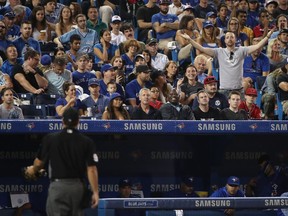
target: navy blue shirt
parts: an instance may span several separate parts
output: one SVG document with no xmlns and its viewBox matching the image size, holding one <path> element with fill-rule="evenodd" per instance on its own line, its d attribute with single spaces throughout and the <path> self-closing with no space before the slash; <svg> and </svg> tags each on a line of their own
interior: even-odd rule
<svg viewBox="0 0 288 216">
<path fill-rule="evenodd" d="M 245 196 L 243 192 L 240 190 L 237 191 L 235 195 L 230 195 L 228 192 L 226 187 L 223 187 L 219 189 L 213 193 L 210 197 L 243 197 Z"/>
<path fill-rule="evenodd" d="M 259 57 L 257 57 L 254 61 L 251 55 L 247 56 L 244 60 L 243 68 L 244 72 L 244 77 L 249 77 L 254 81 L 252 82 L 256 82 L 256 78 L 259 76 L 262 76 L 262 73 L 265 72 L 270 72 L 270 67 L 269 58 L 265 55 L 266 54 L 260 53 Z"/>
<path fill-rule="evenodd" d="M 21 36 L 13 41 L 13 43 L 16 48 L 18 53 L 18 57 L 24 57 L 24 53 L 26 52 L 28 48 L 33 49 L 39 53 L 41 56 L 41 51 L 39 42 L 34 39 L 31 36 L 26 42 Z"/>
<path fill-rule="evenodd" d="M 213 98 L 209 98 L 209 106 L 215 108 L 219 109 L 217 110 L 222 110 L 222 109 L 230 107 L 229 106 L 228 101 L 225 95 L 221 94 L 222 93 L 217 92 Z M 199 105 L 198 100 L 196 99 L 194 100 L 193 101 L 192 110 L 195 110 Z"/>
<path fill-rule="evenodd" d="M 263 197 L 268 196 L 266 197 L 273 196 L 279 196 L 283 193 L 288 191 L 288 178 L 283 171 L 283 169 L 279 167 L 275 167 L 275 174 L 271 176 L 266 175 L 262 172 L 257 176 L 256 181 L 256 186 L 254 192 L 256 197 Z"/>
</svg>

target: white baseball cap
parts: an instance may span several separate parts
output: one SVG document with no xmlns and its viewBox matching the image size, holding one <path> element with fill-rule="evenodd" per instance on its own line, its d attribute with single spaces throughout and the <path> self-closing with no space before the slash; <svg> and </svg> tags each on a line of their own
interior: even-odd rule
<svg viewBox="0 0 288 216">
<path fill-rule="evenodd" d="M 116 15 L 114 15 L 111 20 L 112 24 L 114 22 L 121 22 L 122 21 L 120 16 Z"/>
</svg>

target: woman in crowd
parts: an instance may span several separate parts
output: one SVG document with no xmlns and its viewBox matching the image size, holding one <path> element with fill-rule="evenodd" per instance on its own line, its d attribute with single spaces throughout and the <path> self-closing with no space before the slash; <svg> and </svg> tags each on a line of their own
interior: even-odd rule
<svg viewBox="0 0 288 216">
<path fill-rule="evenodd" d="M 75 21 L 75 18 L 77 15 L 82 13 L 82 10 L 80 4 L 76 2 L 71 2 L 69 6 L 69 9 L 70 7 L 72 13 L 72 17 L 73 23 L 77 23 Z"/>
<path fill-rule="evenodd" d="M 77 70 L 77 66 L 76 62 L 74 62 L 70 57 L 69 59 L 65 52 L 64 48 L 60 47 L 56 47 L 58 48 L 55 48 L 54 53 L 54 58 L 59 57 L 63 57 L 65 58 L 67 63 L 66 68 L 66 69 L 71 71 L 72 73 L 75 69 L 76 68 Z"/>
<path fill-rule="evenodd" d="M 193 101 L 196 97 L 199 90 L 203 89 L 203 84 L 197 81 L 197 70 L 195 66 L 191 64 L 186 68 L 186 69 L 184 77 L 182 80 L 182 84 L 180 86 L 180 103 L 187 105 L 192 105 Z M 177 82 L 180 84 L 181 80 L 180 82 Z"/>
<path fill-rule="evenodd" d="M 177 78 L 178 72 L 177 63 L 173 61 L 169 61 L 166 65 L 165 67 L 164 74 L 166 75 L 166 79 L 167 83 L 169 83 L 172 87 L 176 87 L 177 85 L 178 80 Z"/>
<path fill-rule="evenodd" d="M 126 80 L 131 72 L 132 72 L 135 65 L 134 64 L 134 59 L 136 55 L 139 51 L 140 50 L 140 46 L 137 40 L 133 39 L 128 41 L 127 41 L 124 47 L 126 53 L 121 56 L 125 65 L 125 72 Z"/>
<path fill-rule="evenodd" d="M 180 35 L 185 33 L 189 35 L 190 37 L 191 38 L 195 40 L 198 36 L 199 38 L 199 33 L 194 27 L 194 17 L 191 15 L 187 15 L 183 16 L 179 24 L 179 30 L 177 30 L 175 38 L 180 48 L 180 50 L 178 56 L 178 60 L 189 58 L 192 46 L 190 42 L 182 37 Z"/>
<path fill-rule="evenodd" d="M 119 53 L 118 46 L 112 44 L 111 41 L 111 34 L 109 30 L 107 29 L 102 29 L 99 36 L 100 38 L 100 43 L 95 44 L 94 49 L 95 59 L 95 63 L 109 63 L 113 56 L 117 56 L 121 55 Z"/>
<path fill-rule="evenodd" d="M 150 52 L 148 51 L 150 50 L 145 49 L 142 51 L 142 55 L 144 56 L 145 63 L 146 62 L 148 67 L 149 67 L 150 70 L 155 70 L 151 64 L 152 61 Z"/>
<path fill-rule="evenodd" d="M 243 46 L 249 46 L 249 38 L 246 34 L 241 32 L 240 29 L 239 24 L 239 20 L 237 18 L 233 17 L 229 19 L 228 23 L 227 30 L 232 32 L 234 33 L 236 37 L 236 41 L 235 45 L 236 47 Z M 222 47 L 226 47 L 225 42 L 225 35 L 221 37 L 221 45 Z"/>
<path fill-rule="evenodd" d="M 165 73 L 159 70 L 155 70 L 157 71 L 152 72 L 150 76 L 151 76 L 151 79 L 154 84 L 154 86 L 158 88 L 159 92 L 159 101 L 163 102 L 161 103 L 166 103 L 168 101 L 167 99 L 171 90 L 172 90 L 172 86 L 168 83 L 167 84 Z"/>
<path fill-rule="evenodd" d="M 59 37 L 64 34 L 70 31 L 71 31 L 72 26 L 73 24 L 72 13 L 71 9 L 67 6 L 64 6 L 61 10 L 60 14 L 59 21 L 55 26 L 55 30 L 57 37 Z"/>
<path fill-rule="evenodd" d="M 220 33 L 211 21 L 207 21 L 203 23 L 203 28 L 202 35 L 199 37 L 198 37 L 196 41 L 201 45 L 204 47 L 213 48 L 217 48 L 221 46 L 221 43 L 219 39 L 217 39 L 217 32 Z M 203 53 L 197 49 L 196 52 L 197 55 L 199 55 Z"/>
<path fill-rule="evenodd" d="M 198 37 L 196 41 L 201 45 L 204 47 L 211 48 L 217 48 L 221 46 L 221 43 L 217 36 L 220 34 L 220 31 L 211 20 L 212 20 L 211 16 L 207 22 L 206 20 L 203 24 L 203 28 L 201 37 Z M 219 67 L 218 61 L 216 58 L 213 63 L 213 61 L 206 61 L 207 67 L 208 69 L 209 67 L 209 73 L 213 72 L 212 71 L 212 64 L 214 64 L 214 67 L 217 68 Z M 202 54 L 203 55 L 207 57 L 209 59 L 211 59 L 211 57 L 202 52 L 197 49 L 196 51 L 196 55 L 198 56 Z M 197 58 L 196 56 L 195 60 Z"/>
<path fill-rule="evenodd" d="M 46 21 L 44 8 L 41 6 L 37 6 L 33 8 L 30 18 L 33 30 L 32 37 L 36 40 L 43 42 L 48 42 L 52 40 L 52 36 L 51 33 L 53 30 L 52 28 Z"/>
<path fill-rule="evenodd" d="M 123 105 L 123 100 L 122 96 L 118 93 L 113 93 L 110 97 L 110 101 L 107 107 L 102 116 L 102 119 L 105 120 L 129 120 L 130 118 L 128 111 L 127 111 Z"/>
<path fill-rule="evenodd" d="M 65 56 L 65 52 L 64 48 L 60 47 L 57 47 L 54 51 L 54 55 L 55 59 L 57 57 L 64 57 Z"/>
<path fill-rule="evenodd" d="M 121 57 L 122 56 L 114 56 L 111 60 L 111 65 L 115 67 L 117 67 L 115 71 L 116 73 L 116 83 L 121 84 L 121 86 L 124 82 L 125 84 L 125 77 L 124 75 L 125 67 L 123 63 L 123 61 Z"/>
<path fill-rule="evenodd" d="M 56 102 L 55 106 L 56 110 L 56 115 L 57 117 L 61 117 L 63 114 L 65 110 L 72 107 L 78 110 L 79 114 L 79 116 L 82 116 L 84 113 L 84 107 L 80 100 L 76 98 L 76 88 L 74 84 L 74 83 L 67 81 L 65 83 L 64 81 L 63 87 L 64 97 L 59 98 Z"/>
<path fill-rule="evenodd" d="M 280 53 L 281 48 L 280 43 L 278 39 L 274 39 L 270 41 L 267 48 L 267 56 L 269 59 L 270 66 L 270 70 L 271 72 L 278 68 L 285 66 L 286 60 L 288 57 L 287 55 L 284 55 Z"/>
</svg>

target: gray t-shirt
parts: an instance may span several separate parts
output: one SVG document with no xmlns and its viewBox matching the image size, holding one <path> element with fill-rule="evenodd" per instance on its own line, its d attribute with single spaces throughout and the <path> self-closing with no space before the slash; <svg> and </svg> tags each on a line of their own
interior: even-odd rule
<svg viewBox="0 0 288 216">
<path fill-rule="evenodd" d="M 241 89 L 242 87 L 243 69 L 244 59 L 248 54 L 248 47 L 244 47 L 240 46 L 241 47 L 235 47 L 235 49 L 231 57 L 231 52 L 226 48 L 215 48 L 214 51 L 214 57 L 218 58 L 219 64 L 219 73 L 220 85 L 220 89 L 231 90 Z"/>
<path fill-rule="evenodd" d="M 44 75 L 48 81 L 48 86 L 47 93 L 50 94 L 60 95 L 64 95 L 63 88 L 62 89 L 63 84 L 65 81 L 69 81 L 72 82 L 72 74 L 69 70 L 65 69 L 63 73 L 59 75 L 57 74 L 56 74 L 52 69 L 45 72 Z"/>
<path fill-rule="evenodd" d="M 6 109 L 2 103 L 0 106 L 0 119 L 24 119 L 24 118 L 21 108 L 17 107 L 18 106 L 13 106 L 13 108 L 9 110 Z"/>
</svg>

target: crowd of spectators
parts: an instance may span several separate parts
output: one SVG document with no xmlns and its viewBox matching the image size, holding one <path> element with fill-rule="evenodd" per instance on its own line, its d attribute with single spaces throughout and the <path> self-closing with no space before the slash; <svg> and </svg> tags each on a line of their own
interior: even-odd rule
<svg viewBox="0 0 288 216">
<path fill-rule="evenodd" d="M 277 100 L 279 100 L 278 107 L 283 105 L 283 113 L 288 115 L 288 80 L 287 76 L 288 62 L 288 2 L 284 0 L 245 0 L 235 1 L 227 0 L 217 1 L 201 0 L 197 1 L 181 0 L 147 0 L 129 1 L 106 0 L 86 1 L 54 0 L 32 1 L 9 0 L 0 2 L 0 87 L 2 104 L 0 108 L 0 118 L 28 117 L 23 109 L 23 114 L 13 115 L 16 109 L 20 113 L 21 107 L 15 109 L 10 98 L 12 92 L 22 106 L 20 95 L 33 95 L 27 106 L 35 105 L 35 99 L 47 94 L 55 100 L 42 101 L 46 111 L 41 117 L 61 117 L 66 108 L 73 107 L 79 109 L 79 116 L 100 119 L 149 119 L 224 120 L 276 119 Z"/>
</svg>

